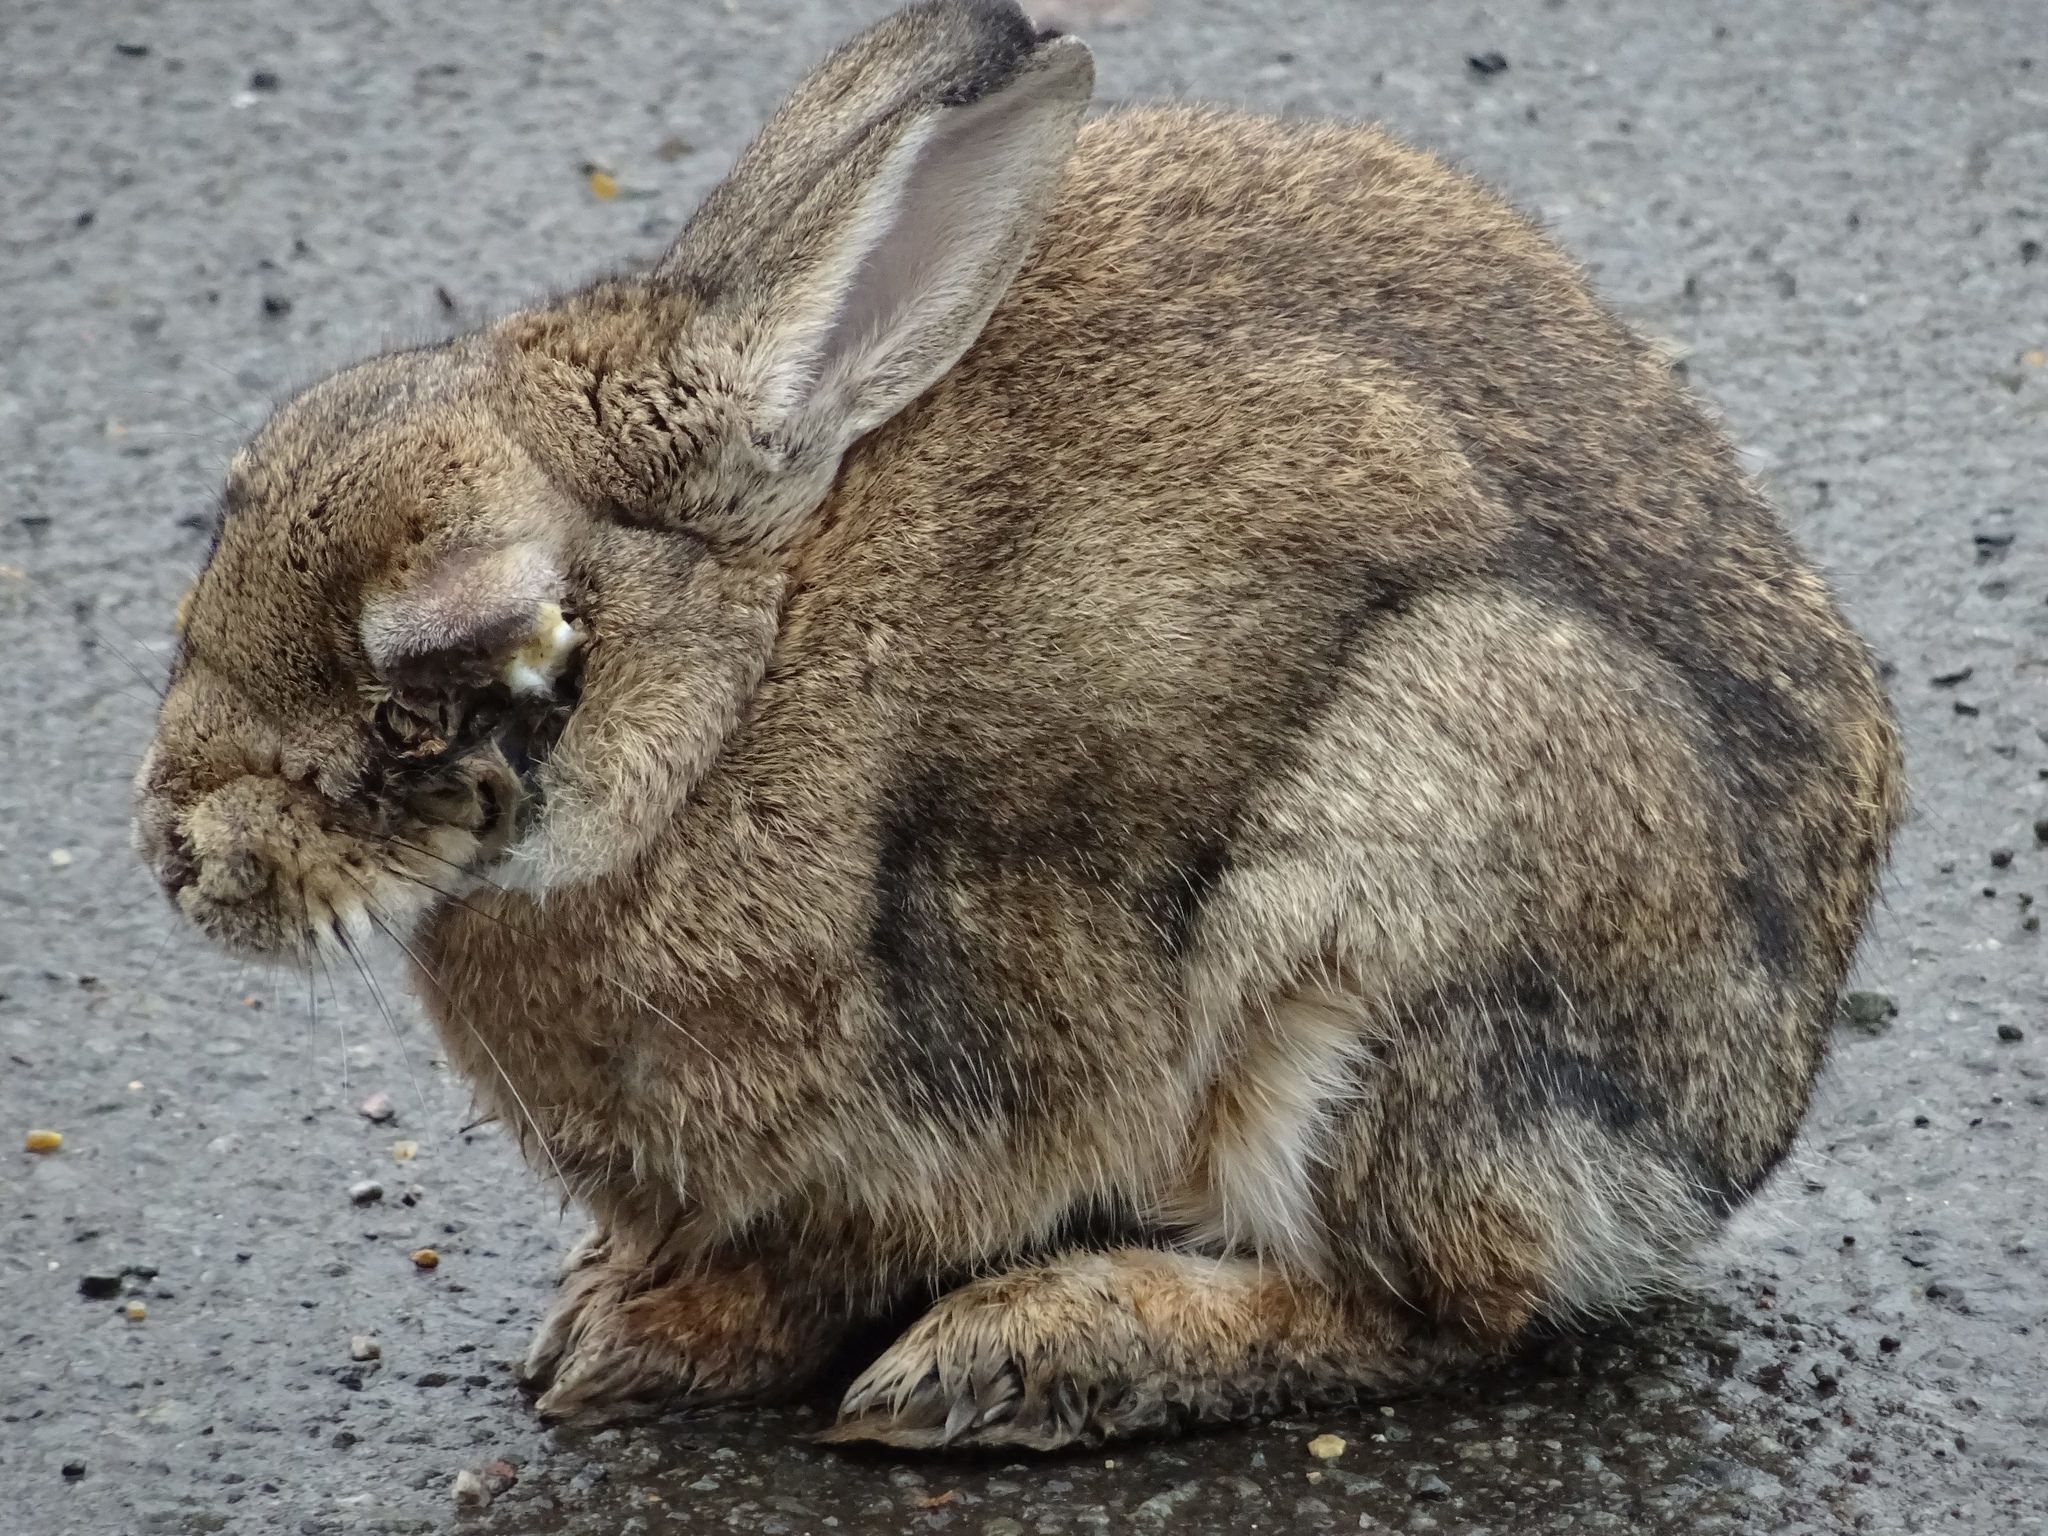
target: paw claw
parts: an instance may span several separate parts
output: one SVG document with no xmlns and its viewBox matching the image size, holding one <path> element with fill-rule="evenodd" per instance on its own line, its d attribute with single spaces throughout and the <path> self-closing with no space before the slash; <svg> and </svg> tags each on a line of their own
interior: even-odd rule
<svg viewBox="0 0 2048 1536">
<path fill-rule="evenodd" d="M 549 1389 L 536 1401 L 535 1412 L 545 1420 L 558 1421 L 589 1416 L 617 1417 L 683 1390 L 683 1384 L 642 1350 L 613 1348 L 613 1354 L 582 1354 L 571 1360 Z"/>
<path fill-rule="evenodd" d="M 540 1326 L 517 1372 L 521 1384 L 533 1390 L 546 1389 L 557 1378 L 595 1319 L 606 1309 L 599 1293 L 606 1288 L 604 1265 L 609 1246 L 599 1233 L 593 1232 L 580 1241 L 563 1262 L 560 1296 Z"/>
<path fill-rule="evenodd" d="M 887 1351 L 848 1389 L 835 1424 L 818 1437 L 824 1444 L 870 1443 L 913 1449 L 976 1446 L 1011 1446 L 1047 1450 L 1074 1443 L 1099 1441 L 1122 1427 L 1099 1410 L 1120 1396 L 1113 1383 L 1093 1381 L 1094 1368 L 1084 1363 L 1086 1352 L 1049 1347 L 1021 1356 L 1006 1340 L 1001 1307 L 966 1296 L 939 1305 Z"/>
</svg>

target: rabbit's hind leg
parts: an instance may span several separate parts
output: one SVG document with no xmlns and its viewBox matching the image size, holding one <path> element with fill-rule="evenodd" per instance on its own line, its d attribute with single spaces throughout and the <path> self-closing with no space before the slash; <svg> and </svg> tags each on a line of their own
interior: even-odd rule
<svg viewBox="0 0 2048 1536">
<path fill-rule="evenodd" d="M 1234 1420 L 1401 1385 L 1442 1368 L 1441 1346 L 1417 1333 L 1418 1316 L 1389 1299 L 1342 1294 L 1272 1263 L 1141 1248 L 1071 1253 L 969 1284 L 943 1297 L 854 1383 L 826 1440 L 912 1447 L 1016 1446 L 1039 1450 Z"/>
<path fill-rule="evenodd" d="M 1651 1045 L 1570 1011 L 1536 1006 L 1533 985 L 1516 998 L 1491 987 L 1462 1004 L 1446 996 L 1394 1026 L 1324 997 L 1306 1016 L 1321 1032 L 1304 1034 L 1299 1008 L 1275 1014 L 1296 1033 L 1290 1053 L 1246 1058 L 1267 1088 L 1219 1110 L 1200 1195 L 1212 1206 L 1209 1241 L 1253 1243 L 1255 1256 L 1213 1257 L 1141 1247 L 1071 1253 L 971 1283 L 945 1296 L 855 1382 L 827 1439 L 908 1446 L 1011 1445 L 1040 1449 L 1245 1418 L 1399 1388 L 1501 1355 L 1532 1322 L 1613 1309 L 1676 1278 L 1749 1180 L 1728 1173 L 1758 1160 L 1732 1156 L 1725 1119 L 1743 1119 L 1683 1056 L 1650 1067 Z M 1663 1043 L 1668 1052 L 1710 1029 L 1698 1017 Z M 1245 1116 L 1262 1104 L 1287 1123 L 1263 1129 Z M 1745 1114 L 1760 1125 L 1785 1118 L 1756 1103 Z"/>
<path fill-rule="evenodd" d="M 1639 1059 L 1652 1048 L 1638 1040 L 1621 1045 L 1586 1019 L 1574 1038 L 1541 1013 L 1494 1004 L 1444 1008 L 1376 1049 L 1343 1119 L 1325 1145 L 1317 1198 L 1332 1273 L 1377 1273 L 1446 1333 L 1463 1333 L 1482 1354 L 1509 1346 L 1529 1323 L 1615 1311 L 1681 1280 L 1694 1253 L 1717 1231 L 1748 1180 L 1730 1177 L 1722 1121 L 1732 1113 L 1676 1062 L 1651 1071 Z"/>
</svg>

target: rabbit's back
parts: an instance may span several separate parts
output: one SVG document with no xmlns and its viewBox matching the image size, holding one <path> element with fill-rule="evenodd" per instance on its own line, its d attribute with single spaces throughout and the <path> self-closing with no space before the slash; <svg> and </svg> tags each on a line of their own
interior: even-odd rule
<svg viewBox="0 0 2048 1536">
<path fill-rule="evenodd" d="M 1051 232 L 965 361 L 917 406 L 855 452 L 807 566 L 746 764 L 780 755 L 776 687 L 829 678 L 846 701 L 803 708 L 855 718 L 873 889 L 851 897 L 862 957 L 903 1022 L 916 1090 L 986 1116 L 1001 1085 L 1058 1079 L 1071 1044 L 1005 1020 L 1268 1010 L 1314 975 L 1398 1030 L 1456 997 L 1511 1000 L 1508 1015 L 1469 1021 L 1456 1054 L 1508 1096 L 1525 1091 L 1650 1124 L 1720 1210 L 1739 1201 L 1780 1157 L 1800 1116 L 1896 809 L 1896 739 L 1865 653 L 1715 429 L 1651 350 L 1604 313 L 1547 239 L 1473 182 L 1367 128 L 1293 125 L 1178 108 L 1110 116 L 1085 130 Z M 1316 1099 L 1350 1068 L 1289 1035 L 1278 1074 L 1259 1067 L 1257 1036 L 1209 1041 L 1198 1025 L 1133 1061 L 1197 1082 L 1234 1050 L 1257 1095 Z M 1414 1094 L 1432 1098 L 1449 1061 L 1422 1065 Z M 1227 1226 L 1216 1190 L 1189 1196 Z M 1235 1203 L 1274 1203 L 1270 1179 Z"/>
<path fill-rule="evenodd" d="M 1821 977 L 1845 964 L 1896 804 L 1896 749 L 1888 711 L 1863 648 L 1717 429 L 1654 352 L 1597 305 L 1571 262 L 1528 222 L 1470 179 L 1366 126 L 1292 125 L 1192 107 L 1116 113 L 1085 128 L 1050 233 L 968 358 L 923 402 L 855 454 L 836 504 L 851 525 L 814 558 L 831 594 L 888 626 L 906 686 L 959 699 L 961 742 L 990 744 L 1011 721 L 995 782 L 1061 764 L 1071 779 L 1171 786 L 1182 809 L 1220 830 L 1240 807 L 1243 782 L 1271 779 L 1332 716 L 1334 692 L 1375 669 L 1374 644 L 1427 593 L 1511 624 L 1562 626 L 1604 652 L 1616 690 L 1705 776 L 1698 793 L 1741 843 L 1728 877 L 1772 969 Z M 1475 691 L 1544 664 L 1525 636 L 1457 681 Z M 1571 715 L 1540 721 L 1548 740 L 1596 734 Z M 1173 766 L 1128 757 L 1148 735 Z"/>
</svg>

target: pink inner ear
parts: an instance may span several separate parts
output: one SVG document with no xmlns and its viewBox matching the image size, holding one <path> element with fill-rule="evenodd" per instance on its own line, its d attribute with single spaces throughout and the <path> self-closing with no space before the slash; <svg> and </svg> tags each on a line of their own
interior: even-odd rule
<svg viewBox="0 0 2048 1536">
<path fill-rule="evenodd" d="M 497 662 L 524 638 L 541 604 L 559 596 L 561 582 L 552 559 L 531 544 L 494 550 L 464 549 L 442 556 L 409 583 L 367 603 L 361 620 L 361 634 L 371 666 L 390 686 L 411 689 L 483 684 L 495 674 Z"/>
</svg>

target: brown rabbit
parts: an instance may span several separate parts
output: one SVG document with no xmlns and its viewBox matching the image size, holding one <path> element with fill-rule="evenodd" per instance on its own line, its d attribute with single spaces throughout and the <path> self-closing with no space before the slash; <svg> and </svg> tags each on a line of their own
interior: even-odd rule
<svg viewBox="0 0 2048 1536">
<path fill-rule="evenodd" d="M 139 782 L 138 843 L 183 914 L 239 951 L 293 958 L 382 929 L 405 946 L 451 1059 L 595 1224 L 527 1361 L 545 1415 L 766 1393 L 800 1382 L 851 1328 L 933 1285 L 956 1283 L 847 1393 L 835 1438 L 1049 1447 L 1388 1388 L 1502 1351 L 1532 1322 L 1614 1307 L 1667 1278 L 1773 1170 L 1797 1131 L 1901 800 L 1896 732 L 1867 655 L 1712 423 L 1543 236 L 1476 184 L 1374 129 L 1186 109 L 1120 111 L 1083 125 L 1091 56 L 995 0 L 924 0 L 839 50 L 802 84 L 649 276 L 614 278 L 454 341 L 357 365 L 291 401 L 232 464 L 216 548 L 181 612 L 177 671 Z"/>
</svg>

